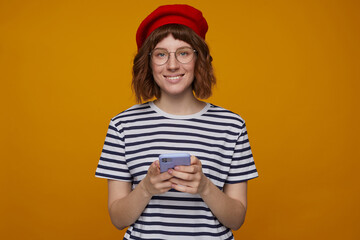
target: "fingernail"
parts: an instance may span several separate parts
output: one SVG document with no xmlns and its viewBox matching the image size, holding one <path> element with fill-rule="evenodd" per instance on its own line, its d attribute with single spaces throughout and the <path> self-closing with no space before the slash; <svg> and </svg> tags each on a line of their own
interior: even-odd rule
<svg viewBox="0 0 360 240">
<path fill-rule="evenodd" d="M 178 170 L 179 170 L 179 167 L 177 166 L 173 169 Z"/>
<path fill-rule="evenodd" d="M 173 170 L 171 169 L 169 169 L 168 172 L 170 174 L 172 174 Z"/>
</svg>

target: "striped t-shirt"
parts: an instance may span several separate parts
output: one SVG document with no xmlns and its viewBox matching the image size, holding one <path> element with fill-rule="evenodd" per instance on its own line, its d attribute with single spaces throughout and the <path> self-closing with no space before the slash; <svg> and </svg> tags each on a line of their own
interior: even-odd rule
<svg viewBox="0 0 360 240">
<path fill-rule="evenodd" d="M 101 156 L 95 173 L 96 177 L 132 182 L 133 190 L 145 176 L 149 167 L 153 161 L 157 160 L 159 155 L 164 153 L 185 152 L 195 156 L 201 161 L 203 172 L 221 191 L 225 184 L 231 184 L 243 182 L 258 176 L 252 155 L 244 120 L 238 115 L 225 109 L 208 103 L 200 112 L 190 115 L 172 115 L 164 112 L 152 102 L 136 105 L 121 113 L 111 119 Z M 137 221 L 129 227 L 123 239 L 220 239 L 233 239 L 232 231 L 220 223 L 200 196 L 179 192 L 173 189 L 164 194 L 153 196 L 149 203 Z"/>
</svg>

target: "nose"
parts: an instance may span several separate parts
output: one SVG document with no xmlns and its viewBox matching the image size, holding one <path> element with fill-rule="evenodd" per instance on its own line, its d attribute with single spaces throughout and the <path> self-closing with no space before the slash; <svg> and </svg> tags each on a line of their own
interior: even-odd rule
<svg viewBox="0 0 360 240">
<path fill-rule="evenodd" d="M 175 70 L 179 68 L 179 63 L 176 58 L 175 55 L 175 53 L 171 53 L 170 52 L 169 57 L 167 64 L 167 68 L 170 70 Z"/>
</svg>

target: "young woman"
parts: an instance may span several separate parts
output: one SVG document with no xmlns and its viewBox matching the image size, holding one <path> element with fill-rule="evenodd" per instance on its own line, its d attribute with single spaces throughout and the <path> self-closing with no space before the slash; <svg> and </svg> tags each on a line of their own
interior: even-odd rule
<svg viewBox="0 0 360 240">
<path fill-rule="evenodd" d="M 100 160 L 95 176 L 108 179 L 108 204 L 110 217 L 114 225 L 120 229 L 129 227 L 123 239 L 233 239 L 232 230 L 238 230 L 244 221 L 247 205 L 247 181 L 258 176 L 250 148 L 244 120 L 237 114 L 217 106 L 198 100 L 208 98 L 215 81 L 211 65 L 212 59 L 204 39 L 208 28 L 207 22 L 200 11 L 187 5 L 168 5 L 160 7 L 150 14 L 141 24 L 137 32 L 138 53 L 134 59 L 133 74 L 133 88 L 139 103 L 117 115 L 111 120 Z M 178 166 L 161 174 L 158 159 L 161 153 L 188 152 L 191 156 L 191 166 Z"/>
</svg>

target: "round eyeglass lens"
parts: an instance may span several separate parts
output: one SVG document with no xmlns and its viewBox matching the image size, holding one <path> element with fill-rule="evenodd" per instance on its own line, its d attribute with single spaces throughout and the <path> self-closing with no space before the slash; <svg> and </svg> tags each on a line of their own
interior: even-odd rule
<svg viewBox="0 0 360 240">
<path fill-rule="evenodd" d="M 169 52 L 165 49 L 154 49 L 151 54 L 151 60 L 157 65 L 161 65 L 166 64 L 169 59 L 171 53 L 175 53 L 175 57 L 179 63 L 188 63 L 193 59 L 195 52 L 195 50 L 189 47 L 184 47 L 176 50 L 176 52 Z"/>
<path fill-rule="evenodd" d="M 189 63 L 192 59 L 194 55 L 194 50 L 191 48 L 185 47 L 187 48 L 183 48 L 177 49 L 177 50 L 175 54 L 177 60 L 182 63 Z"/>
</svg>

